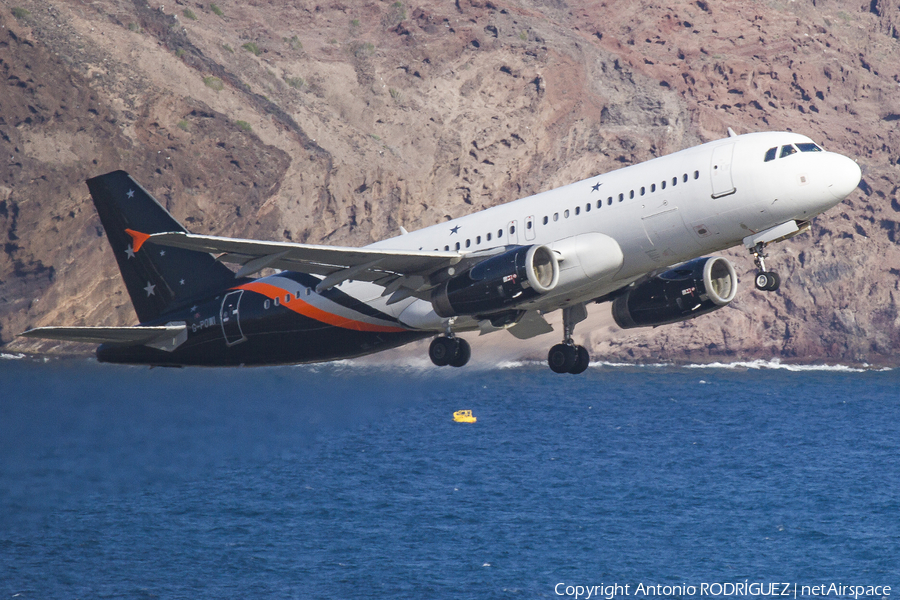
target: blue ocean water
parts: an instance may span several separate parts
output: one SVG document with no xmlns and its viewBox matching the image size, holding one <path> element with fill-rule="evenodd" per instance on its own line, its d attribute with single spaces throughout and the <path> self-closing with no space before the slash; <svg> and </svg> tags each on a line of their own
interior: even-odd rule
<svg viewBox="0 0 900 600">
<path fill-rule="evenodd" d="M 893 586 L 888 596 L 900 594 L 900 373 L 871 371 L 593 366 L 582 376 L 558 376 L 541 364 L 482 370 L 385 368 L 348 365 L 254 369 L 176 370 L 118 367 L 81 360 L 38 362 L 0 359 L 0 598 L 574 598 L 575 586 L 630 585 L 616 597 L 652 597 L 635 592 L 637 585 L 696 586 L 693 594 L 676 589 L 669 597 L 700 597 L 701 583 L 751 582 Z M 452 423 L 453 410 L 472 408 L 477 424 Z"/>
</svg>

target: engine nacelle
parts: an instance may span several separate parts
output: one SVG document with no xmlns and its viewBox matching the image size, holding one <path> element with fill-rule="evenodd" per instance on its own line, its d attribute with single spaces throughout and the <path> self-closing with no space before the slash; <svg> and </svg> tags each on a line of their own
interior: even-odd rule
<svg viewBox="0 0 900 600">
<path fill-rule="evenodd" d="M 518 247 L 480 262 L 467 271 L 444 282 L 432 291 L 431 300 L 435 313 L 443 318 L 461 315 L 484 315 L 512 308 L 532 298 L 550 291 L 556 286 L 559 280 L 559 266 L 555 253 L 545 245 Z"/>
<path fill-rule="evenodd" d="M 727 259 L 720 257 L 705 257 L 684 263 L 634 286 L 613 301 L 612 314 L 617 325 L 623 329 L 662 325 L 687 320 L 719 309 L 732 301 L 737 290 L 737 277 L 733 266 Z"/>
</svg>

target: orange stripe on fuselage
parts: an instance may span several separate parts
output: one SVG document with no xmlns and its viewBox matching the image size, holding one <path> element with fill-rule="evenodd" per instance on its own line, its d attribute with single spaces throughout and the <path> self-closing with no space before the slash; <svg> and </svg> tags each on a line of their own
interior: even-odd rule
<svg viewBox="0 0 900 600">
<path fill-rule="evenodd" d="M 257 281 L 238 286 L 234 289 L 241 289 L 258 293 L 271 299 L 281 298 L 281 305 L 297 313 L 321 322 L 337 327 L 359 331 L 370 332 L 404 332 L 409 330 L 404 328 L 371 324 L 347 318 L 327 312 L 297 298 L 286 290 L 270 284 Z M 283 302 L 285 295 L 289 295 L 291 300 L 287 303 Z"/>
</svg>

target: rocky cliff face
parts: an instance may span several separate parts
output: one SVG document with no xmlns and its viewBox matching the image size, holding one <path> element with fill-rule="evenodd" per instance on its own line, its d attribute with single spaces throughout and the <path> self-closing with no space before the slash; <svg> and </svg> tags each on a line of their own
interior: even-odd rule
<svg viewBox="0 0 900 600">
<path fill-rule="evenodd" d="M 774 247 L 770 260 L 786 280 L 778 294 L 761 294 L 751 288 L 752 261 L 742 249 L 731 253 L 745 282 L 733 306 L 684 325 L 620 332 L 603 317 L 591 328 L 579 326 L 596 356 L 616 360 L 699 360 L 765 357 L 892 364 L 900 335 L 898 230 L 900 157 L 900 2 L 877 0 L 859 6 L 821 0 L 728 3 L 690 2 L 597 3 L 584 1 L 326 2 L 141 0 L 17 0 L 0 8 L 0 158 L 7 163 L 0 173 L 0 338 L 6 350 L 51 351 L 51 344 L 14 339 L 15 333 L 40 324 L 125 325 L 136 321 L 83 182 L 85 178 L 119 168 L 128 170 L 193 232 L 356 246 L 425 226 L 726 135 L 724 131 L 794 130 L 859 160 L 865 171 L 860 191 L 813 225 L 811 232 Z M 555 341 L 555 334 L 539 338 L 538 357 Z"/>
</svg>

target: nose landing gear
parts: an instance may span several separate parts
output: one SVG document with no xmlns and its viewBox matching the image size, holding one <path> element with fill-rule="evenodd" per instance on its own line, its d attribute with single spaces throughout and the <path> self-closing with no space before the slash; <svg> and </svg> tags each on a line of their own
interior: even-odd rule
<svg viewBox="0 0 900 600">
<path fill-rule="evenodd" d="M 579 304 L 574 306 L 563 309 L 564 342 L 560 344 L 554 345 L 548 353 L 548 364 L 553 372 L 560 373 L 580 374 L 586 370 L 590 361 L 590 355 L 584 347 L 575 344 L 572 336 L 575 324 L 584 320 L 587 316 L 585 304 Z"/>
<path fill-rule="evenodd" d="M 765 243 L 759 242 L 749 250 L 754 257 L 754 261 L 757 268 L 757 273 L 755 279 L 755 285 L 758 290 L 771 292 L 779 289 L 781 280 L 778 274 L 774 272 L 766 270 L 765 259 L 768 256 L 764 253 Z"/>
</svg>

